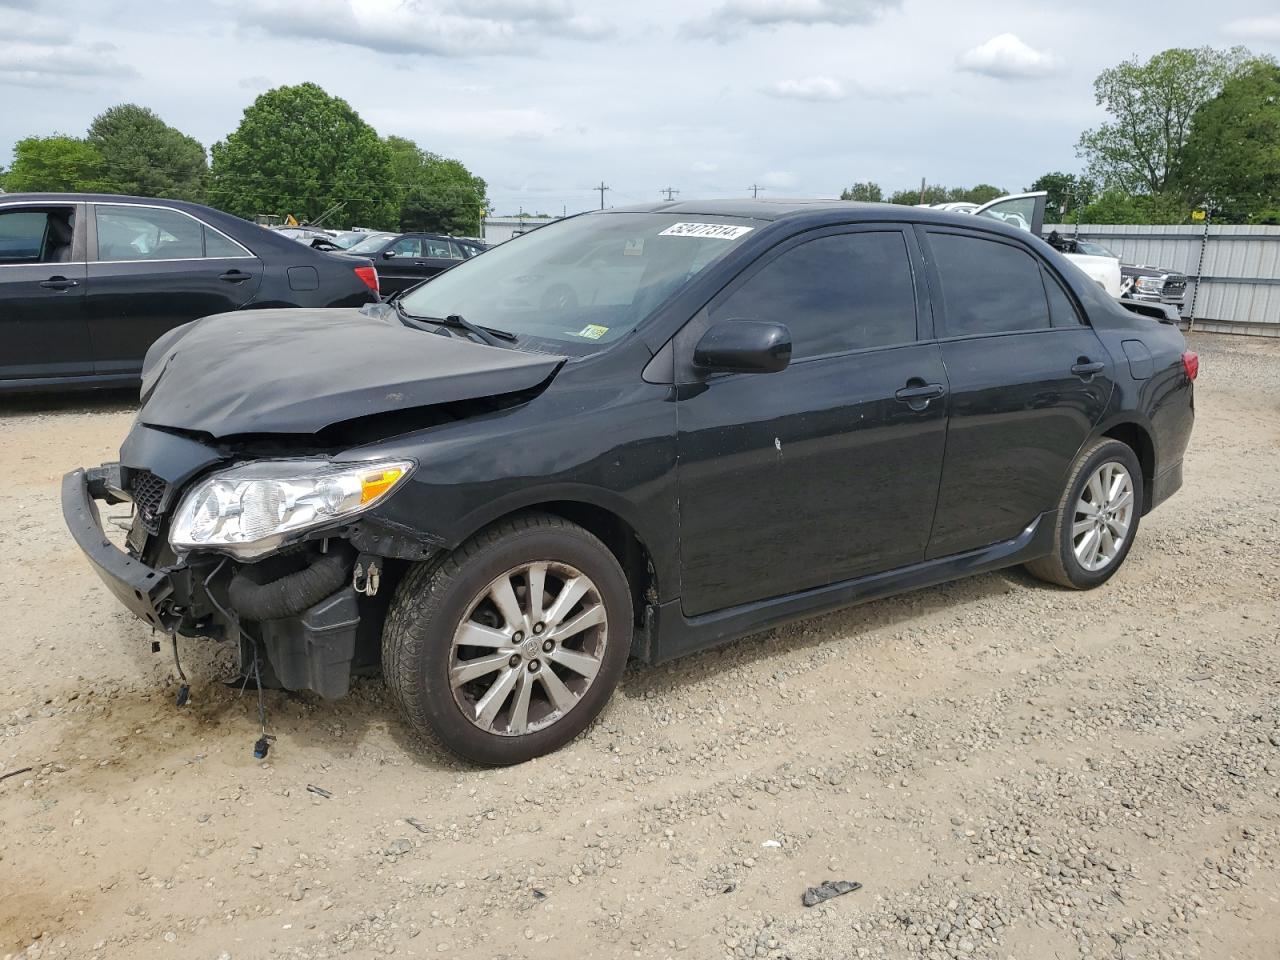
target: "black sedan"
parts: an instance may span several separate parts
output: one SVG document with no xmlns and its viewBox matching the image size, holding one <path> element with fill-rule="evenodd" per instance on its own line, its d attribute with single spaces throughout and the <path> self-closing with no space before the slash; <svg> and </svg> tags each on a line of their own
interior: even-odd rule
<svg viewBox="0 0 1280 960">
<path fill-rule="evenodd" d="M 147 348 L 166 331 L 203 316 L 248 308 L 357 306 L 377 299 L 377 274 L 370 261 L 320 252 L 278 233 L 200 204 L 109 195 L 59 194 L 0 194 L 0 367 L 0 391 L 72 386 L 99 387 L 137 382 Z"/>
<path fill-rule="evenodd" d="M 1199 361 L 1155 304 L 1120 304 L 1039 238 L 990 219 L 885 204 L 711 202 L 597 212 L 562 220 L 471 260 L 387 304 L 346 311 L 288 310 L 214 317 L 170 334 L 148 354 L 142 407 L 116 462 L 66 475 L 62 507 L 73 535 L 119 602 L 161 632 L 238 641 L 245 676 L 329 696 L 345 694 L 353 668 L 381 664 L 387 686 L 415 729 L 474 761 L 512 764 L 568 742 L 602 710 L 631 656 L 655 663 L 844 605 L 1013 565 L 1064 588 L 1098 588 L 1121 569 L 1145 515 L 1180 489 Z M 127 554 L 104 540 L 94 500 L 135 503 Z"/>
<path fill-rule="evenodd" d="M 377 266 L 382 294 L 389 295 L 399 293 L 420 282 L 482 252 L 487 247 L 472 240 L 463 240 L 436 233 L 396 233 L 384 232 L 370 234 L 344 251 L 348 255 L 372 258 Z"/>
</svg>

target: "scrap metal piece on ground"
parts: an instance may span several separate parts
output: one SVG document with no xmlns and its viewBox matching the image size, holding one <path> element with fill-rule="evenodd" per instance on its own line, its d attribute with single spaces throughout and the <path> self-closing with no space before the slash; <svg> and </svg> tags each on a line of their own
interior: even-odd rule
<svg viewBox="0 0 1280 960">
<path fill-rule="evenodd" d="M 806 888 L 801 901 L 805 907 L 810 907 L 847 893 L 853 892 L 861 889 L 862 883 L 844 880 L 827 880 L 818 886 Z"/>
</svg>

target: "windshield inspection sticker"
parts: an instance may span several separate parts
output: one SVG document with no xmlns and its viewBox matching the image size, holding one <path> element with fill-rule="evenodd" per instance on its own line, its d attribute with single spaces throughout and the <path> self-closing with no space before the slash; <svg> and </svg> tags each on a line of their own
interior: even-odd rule
<svg viewBox="0 0 1280 960">
<path fill-rule="evenodd" d="M 644 240 L 642 237 L 637 239 L 628 239 L 625 243 L 623 252 L 624 256 L 643 256 Z"/>
<path fill-rule="evenodd" d="M 753 227 L 727 224 L 698 223 L 693 222 L 678 222 L 663 230 L 658 236 L 680 236 L 702 238 L 711 238 L 727 240 L 735 240 L 754 229 Z"/>
<path fill-rule="evenodd" d="M 582 330 L 578 331 L 575 335 L 582 338 L 593 340 L 597 340 L 604 336 L 608 331 L 608 327 L 596 324 L 588 324 Z"/>
</svg>

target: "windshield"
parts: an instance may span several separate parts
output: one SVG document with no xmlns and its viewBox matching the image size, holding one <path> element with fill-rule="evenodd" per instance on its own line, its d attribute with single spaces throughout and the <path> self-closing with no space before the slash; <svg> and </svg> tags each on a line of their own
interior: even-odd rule
<svg viewBox="0 0 1280 960">
<path fill-rule="evenodd" d="M 756 225 L 740 218 L 642 213 L 582 215 L 553 223 L 485 251 L 484 255 L 463 262 L 403 296 L 404 311 L 420 317 L 443 318 L 456 313 L 476 324 L 566 344 L 597 345 L 616 340 L 632 330 L 674 292 L 749 235 Z"/>
<path fill-rule="evenodd" d="M 1119 259 L 1119 255 L 1114 253 L 1108 248 L 1101 244 L 1087 241 L 1077 241 L 1077 247 L 1078 251 L 1083 254 L 1095 256 L 1099 256 Z"/>
<path fill-rule="evenodd" d="M 347 231 L 338 234 L 336 237 L 332 238 L 334 244 L 342 249 L 347 249 L 369 237 L 369 233 L 362 231 Z"/>
<path fill-rule="evenodd" d="M 357 254 L 377 253 L 390 239 L 397 235 L 388 233 L 367 234 L 365 239 L 347 248 L 347 252 Z"/>
</svg>

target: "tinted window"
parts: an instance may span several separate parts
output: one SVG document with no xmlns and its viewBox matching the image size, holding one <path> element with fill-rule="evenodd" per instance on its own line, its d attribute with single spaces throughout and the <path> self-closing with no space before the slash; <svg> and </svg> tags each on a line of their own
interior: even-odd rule
<svg viewBox="0 0 1280 960">
<path fill-rule="evenodd" d="M 451 245 L 448 240 L 432 239 L 423 239 L 423 245 L 426 250 L 426 255 L 433 258 L 454 259 L 455 255 Z"/>
<path fill-rule="evenodd" d="M 1044 329 L 1051 326 L 1039 263 L 1030 254 L 1008 244 L 965 235 L 930 233 L 930 242 L 941 283 L 946 312 L 946 332 L 948 336 L 958 336 Z"/>
<path fill-rule="evenodd" d="M 394 253 L 397 258 L 419 258 L 423 256 L 420 240 L 418 238 L 406 237 L 395 242 L 388 248 L 388 252 Z"/>
<path fill-rule="evenodd" d="M 98 238 L 98 259 L 105 261 L 144 261 L 198 258 L 203 256 L 203 228 L 199 221 L 172 210 L 134 206 L 97 205 L 95 209 Z"/>
<path fill-rule="evenodd" d="M 710 311 L 713 319 L 752 319 L 786 323 L 793 338 L 793 357 L 797 359 L 911 341 L 916 337 L 916 315 L 913 283 L 905 237 L 899 231 L 830 235 L 791 248 L 768 263 Z"/>
<path fill-rule="evenodd" d="M 209 227 L 204 226 L 204 242 L 205 256 L 211 258 L 248 257 L 249 252 L 236 243 Z"/>
<path fill-rule="evenodd" d="M 49 216 L 45 211 L 11 210 L 0 212 L 0 262 L 28 262 L 40 260 L 44 246 Z"/>
<path fill-rule="evenodd" d="M 1052 325 L 1056 327 L 1069 326 L 1077 326 L 1080 322 L 1079 316 L 1071 300 L 1058 281 L 1045 270 L 1044 275 L 1044 284 L 1047 292 Z"/>
</svg>

